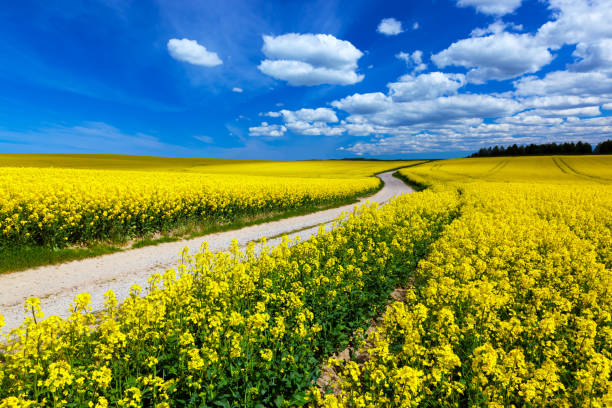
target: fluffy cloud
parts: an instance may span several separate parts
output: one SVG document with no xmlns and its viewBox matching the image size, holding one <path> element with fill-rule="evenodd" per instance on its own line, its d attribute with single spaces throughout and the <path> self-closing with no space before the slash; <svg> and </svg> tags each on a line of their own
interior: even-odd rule
<svg viewBox="0 0 612 408">
<path fill-rule="evenodd" d="M 518 126 L 529 126 L 554 125 L 558 125 L 563 122 L 563 118 L 558 118 L 543 117 L 536 114 L 532 112 L 523 112 L 514 116 L 501 118 L 496 121 L 497 123 L 517 125 Z"/>
<path fill-rule="evenodd" d="M 562 109 L 537 109 L 531 112 L 537 115 L 543 117 L 592 117 L 600 115 L 601 113 L 599 106 L 591 106 L 589 107 L 585 107 Z"/>
<path fill-rule="evenodd" d="M 312 109 L 304 108 L 296 111 L 292 111 L 284 109 L 278 112 L 274 111 L 265 113 L 260 113 L 260 116 L 266 116 L 274 118 L 282 118 L 284 125 L 269 125 L 264 122 L 261 126 L 265 125 L 268 128 L 272 126 L 279 126 L 296 134 L 311 136 L 336 136 L 345 132 L 345 128 L 341 126 L 330 126 L 329 123 L 334 123 L 339 122 L 338 118 L 333 110 L 328 108 L 320 108 Z"/>
<path fill-rule="evenodd" d="M 366 123 L 350 123 L 343 121 L 342 125 L 350 135 L 355 136 L 368 136 L 376 132 L 376 128 L 370 124 Z"/>
<path fill-rule="evenodd" d="M 373 124 L 383 126 L 402 126 L 420 124 L 446 123 L 462 119 L 499 117 L 509 115 L 521 110 L 522 106 L 517 102 L 511 99 L 497 97 L 489 95 L 469 94 L 462 94 L 431 99 L 406 102 L 395 102 L 392 98 L 380 93 L 372 94 L 356 94 L 331 103 L 333 106 L 346 111 L 350 114 L 349 121 Z"/>
<path fill-rule="evenodd" d="M 471 37 L 480 37 L 485 36 L 489 34 L 499 34 L 503 32 L 512 30 L 517 31 L 523 31 L 523 26 L 519 24 L 519 25 L 509 22 L 504 22 L 501 20 L 496 20 L 488 26 L 483 28 L 477 28 L 473 30 L 470 34 Z"/>
<path fill-rule="evenodd" d="M 249 136 L 268 137 L 279 137 L 283 136 L 286 131 L 286 127 L 281 125 L 271 125 L 266 122 L 262 122 L 260 126 L 250 127 L 249 130 Z"/>
<path fill-rule="evenodd" d="M 294 86 L 310 86 L 324 84 L 334 84 L 347 85 L 360 82 L 364 76 L 356 73 L 358 59 L 364 54 L 349 42 L 338 39 L 331 35 L 323 34 L 299 34 L 291 33 L 278 36 L 263 36 L 264 44 L 262 50 L 268 59 L 262 61 L 258 67 L 260 71 L 277 79 L 283 80 Z"/>
<path fill-rule="evenodd" d="M 313 122 L 322 122 L 326 123 L 331 122 L 339 122 L 335 112 L 331 109 L 327 108 L 323 108 L 311 109 L 304 108 L 296 111 L 290 111 L 284 109 L 277 113 L 280 115 L 282 115 L 285 122 L 294 122 L 298 121 Z M 273 115 L 268 114 L 269 117 Z M 275 112 L 270 112 L 273 114 Z"/>
<path fill-rule="evenodd" d="M 568 67 L 570 71 L 586 72 L 601 71 L 612 72 L 612 25 L 609 21 L 612 17 L 612 2 L 608 0 L 549 0 L 549 6 L 555 19 L 542 25 L 534 35 L 511 33 L 508 29 L 521 30 L 522 27 L 498 20 L 486 28 L 472 30 L 472 38 L 460 40 L 431 58 L 439 68 L 454 65 L 470 69 L 467 75 L 468 82 L 483 83 L 491 79 L 502 80 L 514 78 L 529 73 L 535 73 L 552 61 L 553 57 L 549 50 L 556 50 L 565 45 L 577 45 L 573 55 L 577 61 Z M 501 15 L 505 6 L 520 6 L 520 1 L 506 1 L 459 0 L 458 5 L 463 6 L 471 5 L 484 12 Z M 498 13 L 494 13 L 494 7 L 499 7 Z"/>
<path fill-rule="evenodd" d="M 523 96 L 540 95 L 544 96 L 557 95 L 572 95 L 590 97 L 598 95 L 612 95 L 612 78 L 601 72 L 579 72 L 555 71 L 545 75 L 542 79 L 535 76 L 530 76 L 522 78 L 514 82 L 517 94 Z"/>
<path fill-rule="evenodd" d="M 344 128 L 339 126 L 333 127 L 328 125 L 324 122 L 315 122 L 297 121 L 286 123 L 287 128 L 293 132 L 297 134 L 311 136 L 336 136 L 340 135 L 345 132 Z"/>
<path fill-rule="evenodd" d="M 589 43 L 578 43 L 572 55 L 577 58 L 577 62 L 568 66 L 569 70 L 582 72 L 595 71 L 595 70 L 599 71 L 612 72 L 612 37 Z"/>
<path fill-rule="evenodd" d="M 602 39 L 612 37 L 612 24 L 610 24 L 610 19 L 612 15 L 612 2 L 608 0 L 549 0 L 549 8 L 554 12 L 555 20 L 545 23 L 538 31 L 536 36 L 538 41 L 547 45 L 553 49 L 557 49 L 565 44 L 588 43 Z"/>
<path fill-rule="evenodd" d="M 504 145 L 572 141 L 582 140 L 595 144 L 612 136 L 612 117 L 605 117 L 581 119 L 573 117 L 565 119 L 555 118 L 544 118 L 534 115 L 519 114 L 515 116 L 500 119 L 494 123 L 456 124 L 451 127 L 430 128 L 426 130 L 413 127 L 397 128 L 388 136 L 355 143 L 340 149 L 359 155 L 397 155 L 426 152 L 463 151 L 473 151 L 485 145 L 500 144 Z"/>
<path fill-rule="evenodd" d="M 399 78 L 398 82 L 388 84 L 390 95 L 394 101 L 401 102 L 423 99 L 432 99 L 441 96 L 456 94 L 457 90 L 465 84 L 465 76 L 462 74 L 447 74 L 440 72 L 430 72 L 432 73 L 422 74 L 417 76 L 411 75 L 405 75 Z"/>
<path fill-rule="evenodd" d="M 238 93 L 242 93 L 243 91 L 243 89 L 238 87 L 234 87 L 233 89 L 232 87 L 232 91 Z"/>
<path fill-rule="evenodd" d="M 612 108 L 612 28 L 608 22 L 612 16 L 612 0 L 549 0 L 553 21 L 545 24 L 535 33 L 522 33 L 523 27 L 497 19 L 490 26 L 473 30 L 469 38 L 459 40 L 431 58 L 434 64 L 440 68 L 451 66 L 466 68 L 467 73 L 421 72 L 427 68 L 421 51 L 401 52 L 395 56 L 407 64 L 409 73 L 387 84 L 387 89 L 379 92 L 357 93 L 333 101 L 330 108 L 283 110 L 266 114 L 283 120 L 278 126 L 297 134 L 337 136 L 341 135 L 360 136 L 361 140 L 340 149 L 359 155 L 397 155 L 422 152 L 471 151 L 490 144 L 519 144 L 584 140 L 593 143 L 612 137 L 612 117 L 602 115 L 602 110 L 607 114 Z M 520 6 L 521 0 L 501 1 L 458 0 L 458 6 L 474 6 L 479 12 L 499 16 L 513 11 Z M 563 70 L 534 75 L 554 59 L 552 52 L 565 45 L 574 45 L 573 58 Z M 500 93 L 482 94 L 472 93 L 477 87 L 464 87 L 469 83 L 481 84 L 491 80 L 504 80 L 513 79 L 514 89 Z M 312 66 L 323 66 L 318 62 L 293 55 L 273 58 L 267 55 L 271 60 L 296 61 Z M 339 66 L 325 65 L 336 71 Z"/>
<path fill-rule="evenodd" d="M 484 118 L 493 118 L 510 115 L 524 109 L 522 104 L 510 97 L 475 94 L 456 94 L 465 83 L 465 76 L 461 74 L 452 74 L 437 72 L 417 75 L 404 75 L 396 82 L 388 84 L 389 94 L 378 92 L 351 95 L 331 103 L 332 106 L 349 114 L 346 123 L 353 125 L 351 129 L 345 125 L 350 134 L 362 135 L 369 131 L 371 133 L 394 133 L 394 127 L 421 125 L 426 126 L 434 126 L 468 120 L 480 121 Z"/>
<path fill-rule="evenodd" d="M 588 96 L 584 97 L 572 95 L 554 95 L 550 96 L 532 96 L 521 99 L 522 104 L 527 108 L 554 109 L 565 109 L 586 107 L 599 105 L 606 100 L 598 96 Z"/>
<path fill-rule="evenodd" d="M 408 53 L 402 52 L 396 54 L 396 58 L 403 60 L 410 69 L 411 67 L 413 72 L 419 72 L 424 70 L 427 68 L 427 64 L 424 63 L 422 58 L 423 54 L 421 50 L 417 50 L 412 53 Z"/>
<path fill-rule="evenodd" d="M 336 136 L 346 132 L 342 126 L 329 126 L 328 123 L 334 123 L 339 121 L 334 110 L 327 108 L 322 108 L 310 109 L 304 108 L 296 111 L 292 111 L 284 109 L 278 112 L 269 112 L 263 115 L 275 118 L 282 117 L 284 122 L 284 127 L 296 134 L 312 136 L 322 135 L 327 136 Z"/>
<path fill-rule="evenodd" d="M 167 49 L 172 57 L 178 60 L 187 62 L 196 65 L 211 67 L 221 65 L 222 61 L 215 52 L 208 51 L 204 46 L 200 45 L 196 40 L 182 39 L 170 39 L 167 44 Z"/>
<path fill-rule="evenodd" d="M 483 83 L 491 79 L 502 80 L 513 78 L 528 73 L 535 72 L 552 61 L 553 57 L 546 46 L 534 41 L 533 36 L 526 34 L 519 34 L 504 32 L 480 37 L 467 38 L 456 42 L 446 49 L 432 56 L 432 60 L 440 68 L 454 65 L 470 68 L 467 77 L 468 81 L 475 83 Z"/>
<path fill-rule="evenodd" d="M 460 7 L 468 7 L 470 6 L 475 7 L 478 12 L 485 14 L 500 16 L 511 13 L 521 5 L 521 0 L 458 0 L 456 4 Z"/>
<path fill-rule="evenodd" d="M 374 92 L 376 93 L 356 94 L 348 96 L 340 100 L 332 102 L 332 106 L 349 112 L 353 114 L 364 115 L 384 111 L 392 103 L 391 99 L 381 92 Z"/>
<path fill-rule="evenodd" d="M 609 21 L 612 17 L 612 2 L 608 0 L 550 0 L 549 8 L 554 12 L 555 19 L 542 25 L 536 34 L 535 39 L 540 43 L 545 45 L 554 50 L 558 49 L 565 45 L 576 45 L 573 55 L 577 61 L 567 67 L 569 71 L 591 73 L 612 73 L 612 25 Z"/>
<path fill-rule="evenodd" d="M 274 37 L 263 35 L 264 42 L 263 51 L 267 58 L 274 59 L 296 60 L 305 62 L 315 66 L 324 66 L 330 69 L 343 69 L 356 66 L 356 62 L 363 54 L 348 41 L 340 40 L 331 35 L 323 34 L 299 34 L 292 33 Z"/>
<path fill-rule="evenodd" d="M 287 81 L 290 85 L 299 86 L 311 86 L 325 84 L 350 85 L 361 81 L 364 76 L 357 74 L 353 71 L 345 71 L 316 67 L 304 62 L 299 61 L 271 60 L 265 60 L 260 63 L 258 68 L 264 73 L 277 79 Z"/>
<path fill-rule="evenodd" d="M 403 32 L 402 23 L 394 18 L 384 18 L 379 24 L 377 28 L 377 32 L 389 36 L 397 35 Z M 417 27 L 418 29 L 418 24 Z"/>
</svg>

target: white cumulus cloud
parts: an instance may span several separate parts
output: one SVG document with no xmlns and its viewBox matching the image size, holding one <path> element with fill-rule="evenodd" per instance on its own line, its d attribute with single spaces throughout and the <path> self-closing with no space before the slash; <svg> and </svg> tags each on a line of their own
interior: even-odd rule
<svg viewBox="0 0 612 408">
<path fill-rule="evenodd" d="M 355 94 L 332 103 L 333 106 L 351 114 L 347 120 L 358 123 L 368 123 L 375 125 L 393 127 L 420 124 L 448 123 L 456 120 L 499 117 L 513 114 L 522 109 L 522 105 L 513 99 L 479 94 L 460 94 L 429 99 L 416 100 L 408 102 L 395 102 L 392 98 L 380 93 L 372 93 L 368 94 Z"/>
<path fill-rule="evenodd" d="M 294 133 L 302 135 L 315 136 L 323 135 L 326 136 L 336 136 L 346 132 L 343 126 L 330 126 L 329 123 L 335 123 L 339 121 L 337 115 L 332 109 L 326 108 L 320 108 L 312 109 L 304 108 L 296 111 L 292 111 L 284 109 L 278 112 L 270 112 L 260 115 L 276 118 L 282 117 L 284 123 L 284 127 Z"/>
<path fill-rule="evenodd" d="M 327 108 L 320 108 L 312 109 L 304 108 L 296 111 L 282 110 L 279 112 L 281 116 L 282 115 L 285 122 L 305 121 L 308 122 L 323 122 L 327 123 L 332 122 L 339 122 L 335 112 L 331 109 Z"/>
<path fill-rule="evenodd" d="M 394 18 L 386 18 L 382 19 L 377 28 L 377 32 L 389 36 L 397 35 L 403 32 L 402 23 Z M 418 24 L 417 27 L 418 29 Z"/>
<path fill-rule="evenodd" d="M 472 37 L 480 37 L 485 36 L 489 34 L 499 34 L 507 30 L 521 31 L 523 30 L 523 26 L 519 24 L 510 23 L 504 22 L 501 20 L 496 20 L 488 26 L 483 28 L 477 28 L 473 30 L 470 35 Z"/>
<path fill-rule="evenodd" d="M 537 109 L 531 112 L 534 114 L 543 117 L 592 117 L 600 115 L 601 113 L 599 106 L 592 106 L 590 107 L 585 107 L 562 109 Z"/>
<path fill-rule="evenodd" d="M 542 78 L 535 76 L 528 76 L 520 79 L 514 82 L 517 94 L 523 96 L 529 96 L 538 95 L 542 96 L 561 95 L 572 95 L 590 97 L 601 95 L 612 95 L 612 78 L 601 72 L 581 72 L 555 71 L 547 74 Z"/>
<path fill-rule="evenodd" d="M 610 22 L 612 17 L 612 1 L 608 0 L 549 0 L 549 7 L 555 15 L 555 19 L 546 23 L 540 27 L 536 35 L 538 41 L 547 44 L 553 49 L 557 49 L 566 44 L 586 43 L 612 37 L 612 26 Z"/>
<path fill-rule="evenodd" d="M 238 87 L 234 87 L 233 86 L 232 91 L 238 93 L 242 93 L 243 91 L 243 89 Z"/>
<path fill-rule="evenodd" d="M 170 39 L 167 44 L 167 49 L 172 57 L 178 60 L 187 62 L 196 65 L 211 67 L 223 64 L 222 61 L 215 52 L 208 51 L 204 46 L 200 45 L 196 40 L 183 39 Z"/>
<path fill-rule="evenodd" d="M 287 130 L 285 126 L 281 125 L 268 124 L 267 122 L 262 122 L 260 126 L 250 127 L 249 130 L 249 136 L 268 137 L 279 137 L 283 136 L 286 131 Z"/>
<path fill-rule="evenodd" d="M 365 77 L 356 73 L 357 62 L 363 53 L 347 41 L 340 40 L 331 35 L 323 34 L 302 34 L 291 33 L 278 36 L 263 36 L 264 44 L 262 49 L 267 59 L 263 60 L 258 67 L 261 72 L 274 78 L 286 81 L 291 85 L 298 86 L 311 86 L 323 84 L 332 84 L 347 85 L 359 82 Z"/>
<path fill-rule="evenodd" d="M 315 122 L 297 121 L 286 123 L 287 128 L 293 132 L 299 134 L 309 136 L 336 136 L 340 135 L 345 132 L 344 128 L 339 126 L 333 127 L 328 125 L 324 122 Z"/>
<path fill-rule="evenodd" d="M 525 113 L 520 113 L 516 115 L 500 118 L 493 123 L 475 122 L 460 122 L 450 125 L 430 126 L 424 128 L 420 126 L 395 127 L 388 135 L 373 140 L 357 142 L 341 149 L 359 155 L 398 155 L 411 153 L 457 151 L 473 151 L 481 147 L 498 144 L 503 145 L 555 142 L 574 141 L 582 140 L 594 144 L 606 139 L 612 137 L 612 117 L 580 118 L 576 117 L 560 118 L 544 118 L 537 115 Z"/>
<path fill-rule="evenodd" d="M 368 136 L 376 132 L 376 128 L 370 124 L 366 123 L 351 123 L 343 122 L 342 126 L 343 126 L 350 135 L 355 136 Z"/>
<path fill-rule="evenodd" d="M 538 96 L 530 96 L 522 98 L 521 99 L 522 104 L 527 108 L 552 109 L 556 109 L 563 110 L 561 109 L 579 108 L 599 105 L 608 100 L 599 96 L 582 96 L 568 95 L 562 94 L 564 95 Z"/>
<path fill-rule="evenodd" d="M 412 53 L 400 52 L 396 54 L 396 58 L 404 61 L 409 68 L 412 68 L 412 72 L 419 72 L 427 69 L 427 65 L 423 61 L 423 54 L 421 50 L 417 50 Z"/>
<path fill-rule="evenodd" d="M 411 75 L 405 75 L 400 77 L 398 81 L 388 84 L 390 95 L 394 101 L 399 102 L 427 99 L 456 94 L 458 89 L 462 87 L 466 83 L 464 74 L 450 74 L 439 72 L 430 72 L 432 73 L 422 74 L 417 76 Z"/>
<path fill-rule="evenodd" d="M 299 135 L 360 136 L 361 140 L 339 149 L 361 155 L 400 155 L 405 153 L 459 151 L 473 151 L 484 146 L 573 141 L 596 143 L 612 137 L 612 116 L 607 116 L 612 109 L 612 24 L 612 0 L 547 0 L 551 20 L 538 29 L 527 32 L 522 25 L 501 20 L 500 16 L 514 12 L 521 4 L 521 0 L 455 0 L 460 7 L 474 7 L 478 12 L 494 16 L 488 26 L 474 29 L 467 38 L 457 40 L 430 58 L 441 71 L 447 67 L 460 67 L 462 71 L 446 72 L 428 72 L 421 50 L 397 53 L 396 57 L 406 63 L 409 73 L 387 84 L 387 89 L 365 93 L 352 93 L 329 103 L 332 108 L 285 110 L 265 114 L 281 123 L 275 125 L 262 124 L 269 130 L 283 129 Z M 330 77 L 332 72 L 314 72 L 318 69 L 339 72 L 349 64 L 338 52 L 335 60 L 325 53 L 321 56 L 308 47 L 294 46 L 289 50 L 277 44 L 279 50 L 270 49 L 267 62 L 278 63 L 281 71 L 293 63 L 291 75 L 285 71 L 286 78 L 296 77 L 298 82 L 309 72 L 309 82 L 323 81 L 315 76 Z M 481 84 L 491 80 L 511 81 L 513 89 L 498 93 L 476 93 L 478 88 L 467 84 Z M 555 51 L 565 46 L 572 53 L 565 67 L 557 67 L 551 72 L 541 72 L 555 57 Z M 384 28 L 389 33 L 397 34 L 405 29 L 395 20 L 400 28 Z M 350 72 L 356 72 L 357 55 Z"/>
<path fill-rule="evenodd" d="M 571 64 L 568 68 L 572 71 L 580 71 L 584 72 L 591 71 L 606 71 L 612 73 L 612 37 L 599 40 L 588 43 L 578 43 L 572 55 L 577 58 L 577 62 Z M 612 18 L 612 12 L 610 17 Z"/>
<path fill-rule="evenodd" d="M 554 125 L 558 125 L 562 123 L 564 119 L 557 117 L 547 117 L 547 118 L 539 116 L 532 111 L 528 112 L 522 112 L 516 115 L 508 117 L 501 118 L 496 121 L 497 123 L 517 125 L 518 126 L 529 126 Z"/>
<path fill-rule="evenodd" d="M 532 35 L 502 32 L 482 37 L 475 37 L 459 40 L 446 49 L 430 57 L 439 68 L 450 66 L 462 66 L 470 69 L 467 75 L 468 81 L 475 83 L 483 83 L 493 79 L 498 80 L 507 80 L 528 73 L 533 73 L 551 62 L 553 58 L 547 47 L 536 42 Z"/>
<path fill-rule="evenodd" d="M 478 12 L 485 14 L 500 16 L 511 13 L 521 5 L 521 0 L 458 0 L 456 4 L 460 7 L 475 7 Z"/>
<path fill-rule="evenodd" d="M 332 105 L 338 109 L 344 110 L 354 114 L 365 115 L 385 110 L 392 102 L 390 98 L 381 92 L 361 94 L 358 93 L 348 96 L 337 101 L 332 102 Z"/>
</svg>

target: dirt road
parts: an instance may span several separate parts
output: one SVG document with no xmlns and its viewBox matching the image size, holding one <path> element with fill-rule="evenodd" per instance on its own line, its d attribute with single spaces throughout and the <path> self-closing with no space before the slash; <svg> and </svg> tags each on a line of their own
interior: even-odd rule
<svg viewBox="0 0 612 408">
<path fill-rule="evenodd" d="M 7 331 L 18 326 L 25 318 L 23 304 L 28 297 L 35 296 L 41 298 L 41 306 L 46 316 L 57 315 L 66 318 L 68 307 L 77 294 L 87 292 L 91 294 L 93 311 L 102 309 L 104 301 L 103 293 L 111 288 L 120 303 L 128 296 L 131 285 L 136 284 L 146 287 L 146 282 L 152 273 L 164 271 L 177 265 L 180 253 L 186 245 L 192 254 L 199 250 L 203 241 L 207 241 L 212 252 L 228 250 L 233 238 L 237 239 L 239 246 L 244 247 L 250 242 L 258 240 L 263 237 L 272 237 L 287 234 L 292 238 L 296 236 L 306 239 L 316 232 L 322 223 L 331 228 L 331 222 L 343 212 L 353 210 L 354 204 L 308 214 L 251 226 L 236 230 L 211 234 L 191 239 L 134 249 L 108 255 L 22 271 L 0 275 L 0 314 L 4 316 L 6 324 L 3 330 Z M 361 199 L 359 203 L 372 202 L 384 203 L 395 196 L 414 191 L 410 187 L 392 176 L 392 172 L 378 174 L 385 184 L 383 188 L 374 195 Z M 267 241 L 269 245 L 279 244 L 281 237 Z"/>
</svg>

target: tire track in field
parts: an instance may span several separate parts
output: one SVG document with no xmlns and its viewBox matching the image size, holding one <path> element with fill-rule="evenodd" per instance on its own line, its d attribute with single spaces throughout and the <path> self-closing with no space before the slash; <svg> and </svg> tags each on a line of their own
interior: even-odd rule
<svg viewBox="0 0 612 408">
<path fill-rule="evenodd" d="M 612 181 L 610 179 L 598 176 L 588 174 L 575 169 L 575 168 L 569 165 L 564 159 L 560 158 L 557 159 L 568 169 L 575 175 L 583 178 L 592 179 L 595 181 L 602 182 L 598 180 L 602 180 L 603 182 Z"/>
<path fill-rule="evenodd" d="M 552 157 L 552 160 L 555 165 L 565 174 L 571 175 L 571 173 L 566 169 L 560 163 L 556 157 Z"/>
<path fill-rule="evenodd" d="M 500 162 L 490 170 L 486 173 L 487 178 L 488 177 L 500 172 L 509 162 L 509 160 L 507 159 Z"/>
<path fill-rule="evenodd" d="M 259 240 L 263 237 L 279 237 L 268 240 L 267 245 L 273 246 L 281 242 L 283 234 L 287 234 L 290 238 L 311 236 L 324 224 L 328 230 L 333 227 L 333 220 L 342 213 L 353 209 L 356 203 L 313 213 L 250 226 L 237 230 L 215 233 L 191 239 L 128 250 L 98 257 L 68 262 L 63 264 L 46 266 L 0 275 L 0 315 L 4 315 L 6 326 L 2 329 L 6 332 L 20 325 L 26 316 L 23 305 L 28 296 L 40 297 L 42 309 L 46 316 L 55 315 L 67 318 L 70 304 L 77 294 L 87 292 L 91 294 L 93 311 L 102 310 L 104 303 L 104 291 L 113 290 L 119 302 L 123 302 L 128 296 L 132 285 L 137 284 L 144 288 L 147 288 L 147 279 L 155 272 L 163 273 L 167 269 L 176 267 L 180 262 L 180 254 L 184 247 L 188 247 L 191 254 L 198 252 L 203 241 L 209 242 L 209 249 L 213 252 L 227 251 L 233 239 L 237 239 L 239 247 L 244 248 L 250 242 Z M 402 181 L 392 176 L 395 171 L 388 171 L 377 176 L 384 182 L 383 188 L 370 197 L 362 198 L 358 204 L 369 202 L 385 203 L 395 196 L 415 191 Z"/>
</svg>

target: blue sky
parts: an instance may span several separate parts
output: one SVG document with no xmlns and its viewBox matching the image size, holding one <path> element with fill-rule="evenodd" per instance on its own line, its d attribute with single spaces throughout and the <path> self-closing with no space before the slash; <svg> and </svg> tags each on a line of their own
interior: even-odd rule
<svg viewBox="0 0 612 408">
<path fill-rule="evenodd" d="M 0 125 L 0 152 L 116 153 L 174 156 L 274 159 L 319 159 L 362 156 L 383 158 L 456 157 L 493 144 L 587 141 L 596 143 L 612 136 L 612 0 L 435 0 L 386 2 L 360 1 L 208 1 L 52 0 L 44 2 L 24 0 L 5 4 L 0 11 Z"/>
</svg>

